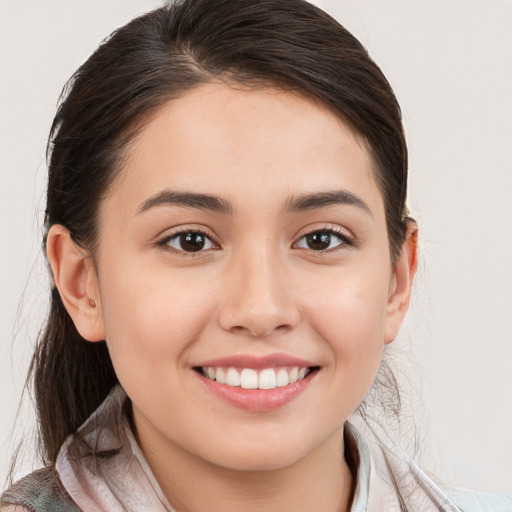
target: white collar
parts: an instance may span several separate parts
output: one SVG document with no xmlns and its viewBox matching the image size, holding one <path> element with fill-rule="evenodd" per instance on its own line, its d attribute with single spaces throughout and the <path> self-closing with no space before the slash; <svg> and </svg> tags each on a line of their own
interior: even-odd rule
<svg viewBox="0 0 512 512">
<path fill-rule="evenodd" d="M 123 410 L 127 397 L 123 389 L 117 385 L 101 405 L 75 433 L 67 438 L 58 455 L 56 467 L 64 487 L 79 507 L 90 512 L 174 512 L 171 507 L 139 448 Z M 373 442 L 369 445 L 358 430 L 348 421 L 345 426 L 345 449 L 349 450 L 356 466 L 356 487 L 351 512 L 379 511 L 400 512 L 401 506 L 396 487 L 400 487 L 402 495 L 407 495 L 407 502 L 416 504 L 411 509 L 418 511 L 459 511 L 451 501 L 413 461 L 402 453 L 385 438 L 374 431 Z"/>
</svg>

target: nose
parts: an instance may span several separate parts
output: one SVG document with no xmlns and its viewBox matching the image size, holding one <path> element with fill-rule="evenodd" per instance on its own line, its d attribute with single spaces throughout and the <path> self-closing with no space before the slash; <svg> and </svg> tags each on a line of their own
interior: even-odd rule
<svg viewBox="0 0 512 512">
<path fill-rule="evenodd" d="M 262 249 L 255 251 L 247 251 L 235 258 L 226 270 L 226 281 L 227 285 L 224 289 L 225 294 L 222 301 L 218 316 L 218 322 L 224 330 L 253 337 L 267 337 L 273 334 L 286 332 L 294 328 L 300 321 L 300 314 L 297 301 L 292 284 L 289 278 L 290 271 L 275 251 Z"/>
</svg>

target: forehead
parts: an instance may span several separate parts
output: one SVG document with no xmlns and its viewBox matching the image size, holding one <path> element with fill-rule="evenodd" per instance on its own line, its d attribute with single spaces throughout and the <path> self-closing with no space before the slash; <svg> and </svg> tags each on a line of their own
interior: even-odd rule
<svg viewBox="0 0 512 512">
<path fill-rule="evenodd" d="M 271 88 L 253 89 L 232 86 L 221 83 L 208 83 L 161 107 L 148 121 L 129 147 L 123 168 L 111 192 L 111 196 L 121 195 L 123 204 L 131 203 L 135 204 L 165 188 L 208 193 L 224 197 L 235 204 L 241 200 L 245 203 L 259 199 L 283 201 L 284 196 L 334 188 L 358 189 L 367 196 L 367 200 L 379 202 L 381 198 L 374 179 L 372 161 L 365 144 L 329 110 L 317 102 L 294 93 Z"/>
</svg>

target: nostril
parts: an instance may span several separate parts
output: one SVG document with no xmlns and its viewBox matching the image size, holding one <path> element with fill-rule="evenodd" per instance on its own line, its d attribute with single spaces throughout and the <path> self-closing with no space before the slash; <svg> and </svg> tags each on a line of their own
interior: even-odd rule
<svg viewBox="0 0 512 512">
<path fill-rule="evenodd" d="M 254 327 L 246 326 L 248 327 L 236 325 L 230 328 L 232 333 L 240 334 L 244 334 L 255 337 L 262 337 L 277 333 L 284 334 L 282 333 L 286 332 L 291 329 L 291 326 L 287 324 L 282 324 L 277 326 L 266 329 L 264 326 L 252 326 Z"/>
<path fill-rule="evenodd" d="M 298 310 L 292 301 L 284 302 L 272 301 L 270 298 L 262 303 L 257 304 L 244 302 L 243 297 L 238 297 L 236 301 L 234 298 L 221 305 L 218 314 L 218 321 L 220 326 L 226 331 L 240 335 L 246 335 L 256 337 L 263 337 L 278 333 L 282 334 L 294 328 L 300 321 L 300 315 Z"/>
</svg>

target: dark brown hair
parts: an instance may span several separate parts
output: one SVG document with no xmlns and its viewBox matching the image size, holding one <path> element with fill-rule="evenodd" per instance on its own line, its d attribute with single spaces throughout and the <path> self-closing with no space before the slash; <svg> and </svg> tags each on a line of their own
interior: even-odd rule
<svg viewBox="0 0 512 512">
<path fill-rule="evenodd" d="M 126 147 L 153 112 L 165 103 L 204 83 L 217 79 L 253 87 L 275 86 L 314 98 L 335 113 L 364 141 L 373 157 L 375 176 L 384 199 L 390 250 L 393 259 L 399 252 L 405 237 L 405 203 L 407 184 L 407 151 L 402 128 L 400 109 L 389 83 L 358 40 L 326 13 L 302 0 L 179 0 L 138 18 L 113 33 L 77 71 L 66 86 L 51 131 L 48 149 L 49 174 L 46 211 L 48 224 L 61 224 L 69 230 L 74 240 L 93 254 L 97 237 L 97 208 L 121 168 Z M 105 342 L 88 343 L 79 335 L 55 288 L 52 292 L 48 322 L 39 340 L 31 366 L 39 422 L 42 456 L 47 463 L 54 462 L 61 444 L 94 410 L 117 382 Z"/>
</svg>

